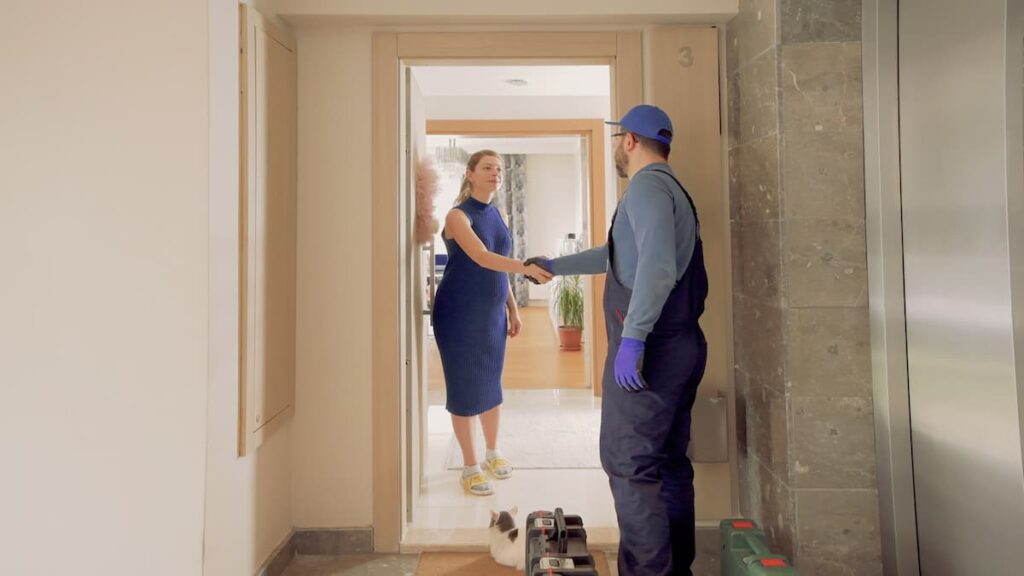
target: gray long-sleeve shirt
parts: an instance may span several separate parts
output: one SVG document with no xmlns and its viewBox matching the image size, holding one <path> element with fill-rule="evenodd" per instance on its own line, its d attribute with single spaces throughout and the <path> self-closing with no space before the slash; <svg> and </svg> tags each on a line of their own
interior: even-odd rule
<svg viewBox="0 0 1024 576">
<path fill-rule="evenodd" d="M 696 242 L 696 218 L 685 195 L 670 176 L 658 171 L 672 171 L 667 163 L 656 163 L 644 167 L 634 174 L 619 204 L 611 233 L 615 246 L 615 260 L 612 265 L 619 280 L 633 292 L 625 319 L 623 336 L 643 341 L 652 330 L 671 291 L 687 270 Z M 583 252 L 554 259 L 552 263 L 553 272 L 559 275 L 604 273 L 608 271 L 608 249 L 606 244 Z"/>
</svg>

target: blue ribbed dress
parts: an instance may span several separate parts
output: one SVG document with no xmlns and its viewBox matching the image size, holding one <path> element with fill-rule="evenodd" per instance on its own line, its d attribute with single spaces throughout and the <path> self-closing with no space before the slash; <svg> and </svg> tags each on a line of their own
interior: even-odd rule
<svg viewBox="0 0 1024 576">
<path fill-rule="evenodd" d="M 475 263 L 459 246 L 455 240 L 445 238 L 449 258 L 436 293 L 432 316 L 435 336 L 441 358 L 447 390 L 447 411 L 458 416 L 474 416 L 502 404 L 501 380 L 507 338 L 507 314 L 505 306 L 509 285 L 507 273 L 488 270 Z M 509 230 L 494 206 L 470 198 L 457 206 L 469 218 L 473 230 L 490 252 L 508 256 L 512 246 Z"/>
</svg>

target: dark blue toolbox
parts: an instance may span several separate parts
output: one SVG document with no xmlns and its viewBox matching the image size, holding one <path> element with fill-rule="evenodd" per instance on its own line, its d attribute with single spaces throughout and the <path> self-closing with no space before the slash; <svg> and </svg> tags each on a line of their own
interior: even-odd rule
<svg viewBox="0 0 1024 576">
<path fill-rule="evenodd" d="M 525 573 L 528 576 L 598 576 L 594 559 L 587 551 L 586 533 L 581 517 L 573 515 L 566 516 L 561 508 L 556 508 L 554 512 L 544 511 L 537 511 L 528 515 L 526 523 L 527 531 Z"/>
</svg>

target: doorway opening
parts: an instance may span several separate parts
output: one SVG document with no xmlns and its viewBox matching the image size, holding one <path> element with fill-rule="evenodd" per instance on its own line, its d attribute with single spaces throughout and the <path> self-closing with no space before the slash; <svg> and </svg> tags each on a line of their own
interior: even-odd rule
<svg viewBox="0 0 1024 576">
<path fill-rule="evenodd" d="M 423 309 L 424 315 L 407 315 L 412 324 L 406 331 L 413 361 L 405 385 L 404 464 L 405 527 L 401 548 L 473 547 L 485 544 L 490 511 L 518 507 L 520 525 L 531 510 L 561 508 L 584 517 L 591 542 L 617 539 L 613 502 L 597 451 L 600 416 L 600 370 L 593 358 L 604 356 L 603 325 L 595 324 L 595 287 L 589 278 L 581 278 L 583 301 L 583 336 L 579 351 L 562 348 L 558 335 L 563 320 L 552 285 L 536 286 L 513 277 L 512 287 L 524 325 L 521 333 L 508 341 L 502 378 L 503 398 L 498 447 L 516 468 L 513 477 L 503 480 L 490 479 L 496 493 L 483 497 L 465 494 L 459 482 L 463 462 L 445 406 L 444 375 L 430 325 L 430 305 L 444 268 L 447 251 L 441 230 L 415 254 L 408 274 L 412 309 Z M 495 201 L 507 218 L 516 260 L 536 255 L 554 256 L 603 244 L 607 217 L 605 207 L 617 197 L 604 122 L 612 117 L 609 65 L 455 66 L 417 65 L 404 74 L 406 115 L 404 127 L 410 168 L 424 158 L 431 159 L 440 178 L 433 214 L 442 225 L 456 198 L 468 155 L 485 148 L 501 153 L 505 175 Z M 476 450 L 482 458 L 484 442 L 476 423 Z M 422 308 L 413 302 L 417 293 L 425 299 Z"/>
<path fill-rule="evenodd" d="M 611 116 L 616 118 L 643 101 L 661 106 L 678 124 L 675 136 L 681 146 L 670 162 L 685 183 L 700 211 L 709 275 L 722 288 L 709 294 L 702 323 L 709 345 L 708 367 L 694 411 L 693 449 L 698 523 L 712 531 L 737 508 L 737 444 L 735 398 L 732 376 L 731 261 L 728 195 L 724 193 L 718 50 L 721 35 L 714 28 L 674 27 L 650 30 L 510 32 L 377 32 L 373 33 L 372 240 L 372 268 L 373 466 L 373 535 L 375 551 L 415 550 L 409 529 L 417 503 L 426 435 L 414 432 L 426 424 L 418 407 L 420 388 L 420 340 L 408 334 L 423 322 L 411 322 L 410 316 L 423 317 L 424 293 L 421 289 L 419 248 L 410 239 L 409 163 L 425 149 L 427 111 L 422 96 L 412 98 L 411 68 L 459 64 L 597 65 L 610 67 Z M 533 97 L 475 97 L 455 101 L 448 117 L 476 121 L 497 110 L 503 118 L 516 118 Z M 606 181 L 605 207 L 593 208 L 590 245 L 603 245 L 613 206 L 626 181 L 610 177 Z M 541 119 L 594 117 L 608 119 L 609 114 L 585 114 L 586 97 L 580 96 L 546 107 Z M 588 541 L 598 545 L 617 542 L 617 530 L 604 535 L 588 520 Z M 597 329 L 590 337 L 598 358 L 604 358 L 604 330 Z M 452 530 L 446 530 L 432 547 L 459 546 Z M 591 277 L 591 295 L 603 292 L 603 275 Z M 481 78 L 473 77 L 461 87 L 478 87 Z M 407 138 L 414 128 L 423 132 L 421 149 L 419 137 Z M 463 128 L 447 134 L 468 134 Z M 645 53 L 645 37 L 652 48 Z"/>
<path fill-rule="evenodd" d="M 587 210 L 589 186 L 588 145 L 583 135 L 506 137 L 435 134 L 428 120 L 427 156 L 434 159 L 439 181 L 433 214 L 440 223 L 455 203 L 468 156 L 477 150 L 494 150 L 501 154 L 504 166 L 503 182 L 494 202 L 506 220 L 513 243 L 512 257 L 519 260 L 536 255 L 553 256 L 579 252 L 589 225 Z M 522 277 L 512 276 L 511 281 L 513 293 L 524 322 L 522 334 L 508 341 L 503 382 L 506 390 L 588 389 L 592 386 L 584 356 L 590 353 L 589 340 L 559 340 L 559 327 L 580 321 L 593 303 L 569 291 L 555 292 L 556 283 L 535 286 Z M 428 253 L 426 278 L 429 310 L 447 259 L 447 246 L 440 228 L 423 248 Z M 429 318 L 426 327 L 429 390 L 434 404 L 444 396 L 444 380 Z M 487 123 L 479 123 L 481 131 L 487 130 Z"/>
</svg>

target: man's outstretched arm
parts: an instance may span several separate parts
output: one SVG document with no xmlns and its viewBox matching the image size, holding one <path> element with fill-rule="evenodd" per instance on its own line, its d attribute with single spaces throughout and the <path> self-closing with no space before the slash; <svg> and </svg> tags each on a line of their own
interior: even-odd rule
<svg viewBox="0 0 1024 576">
<path fill-rule="evenodd" d="M 556 275 L 598 274 L 605 273 L 608 268 L 608 252 L 606 244 L 585 251 L 552 259 L 541 257 L 532 258 L 527 262 L 536 263 Z"/>
</svg>

